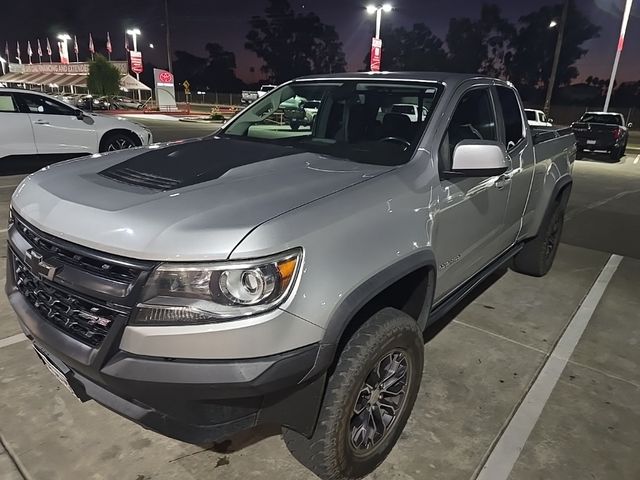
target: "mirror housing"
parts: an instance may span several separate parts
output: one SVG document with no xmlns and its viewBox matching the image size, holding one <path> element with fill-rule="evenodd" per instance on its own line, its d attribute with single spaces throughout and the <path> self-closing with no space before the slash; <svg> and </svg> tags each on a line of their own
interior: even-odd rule
<svg viewBox="0 0 640 480">
<path fill-rule="evenodd" d="M 547 118 L 547 121 L 552 124 L 554 123 L 554 119 L 552 118 Z"/>
<path fill-rule="evenodd" d="M 632 128 L 633 127 L 633 123 L 631 122 L 630 121 L 627 125 L 628 128 Z"/>
<path fill-rule="evenodd" d="M 75 115 L 78 120 L 83 120 L 85 116 L 83 111 L 79 109 L 78 108 L 75 112 Z"/>
<path fill-rule="evenodd" d="M 501 143 L 495 141 L 479 140 L 463 140 L 456 145 L 453 153 L 451 171 L 446 173 L 453 176 L 470 177 L 488 177 L 502 174 L 506 172 L 509 166 L 507 159 L 508 155 L 505 146 Z"/>
</svg>

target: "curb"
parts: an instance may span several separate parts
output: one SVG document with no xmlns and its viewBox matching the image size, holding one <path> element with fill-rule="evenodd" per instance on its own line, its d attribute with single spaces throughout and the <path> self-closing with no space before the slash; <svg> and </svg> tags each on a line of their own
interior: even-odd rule
<svg viewBox="0 0 640 480">
<path fill-rule="evenodd" d="M 221 125 L 225 122 L 218 120 L 211 120 L 200 118 L 180 118 L 179 121 L 184 122 L 190 123 L 209 124 L 217 124 Z"/>
<path fill-rule="evenodd" d="M 9 445 L 5 437 L 0 432 L 0 449 L 4 449 L 4 450 L 9 458 L 13 463 L 15 467 L 15 471 L 25 480 L 33 480 L 33 479 L 24 466 L 13 449 Z"/>
</svg>

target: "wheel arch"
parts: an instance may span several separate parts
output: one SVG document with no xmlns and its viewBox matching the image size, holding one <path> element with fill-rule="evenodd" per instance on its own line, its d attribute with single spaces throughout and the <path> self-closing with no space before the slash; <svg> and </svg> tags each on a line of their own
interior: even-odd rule
<svg viewBox="0 0 640 480">
<path fill-rule="evenodd" d="M 124 128 L 115 128 L 107 131 L 103 133 L 99 140 L 99 151 L 103 153 L 103 148 L 105 140 L 114 135 L 119 134 L 125 135 L 131 138 L 137 147 L 142 146 L 142 141 L 138 135 L 134 132 L 128 129 Z"/>
<path fill-rule="evenodd" d="M 422 331 L 426 327 L 435 291 L 437 269 L 434 253 L 429 250 L 423 250 L 414 253 L 385 268 L 356 287 L 335 307 L 330 317 L 314 368 L 305 377 L 310 378 L 330 368 L 338 357 L 343 346 L 353 333 L 374 313 L 385 307 L 393 307 L 406 313 L 414 319 Z"/>
</svg>

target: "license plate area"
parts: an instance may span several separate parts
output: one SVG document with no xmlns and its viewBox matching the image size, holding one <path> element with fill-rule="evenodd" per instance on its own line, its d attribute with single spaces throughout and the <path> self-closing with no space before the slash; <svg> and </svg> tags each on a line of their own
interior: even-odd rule
<svg viewBox="0 0 640 480">
<path fill-rule="evenodd" d="M 49 359 L 46 352 L 42 348 L 37 346 L 33 343 L 33 348 L 36 354 L 45 366 L 54 377 L 70 392 L 77 398 L 80 400 L 76 393 L 72 388 L 66 375 L 62 370 Z"/>
<path fill-rule="evenodd" d="M 596 144 L 596 140 L 587 140 L 586 143 L 588 145 L 594 145 Z"/>
</svg>

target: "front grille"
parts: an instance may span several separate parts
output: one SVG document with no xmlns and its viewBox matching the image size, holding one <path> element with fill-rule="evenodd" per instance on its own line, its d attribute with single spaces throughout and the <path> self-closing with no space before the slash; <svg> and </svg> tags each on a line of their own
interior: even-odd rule
<svg viewBox="0 0 640 480">
<path fill-rule="evenodd" d="M 100 175 L 119 182 L 150 189 L 164 191 L 178 188 L 181 184 L 180 180 L 143 172 L 126 167 L 124 168 L 110 168 L 100 172 Z"/>
<path fill-rule="evenodd" d="M 133 283 L 138 277 L 140 273 L 140 269 L 125 266 L 99 259 L 88 255 L 84 255 L 49 240 L 44 236 L 26 224 L 18 217 L 14 215 L 14 225 L 23 237 L 34 247 L 40 252 L 47 257 L 54 257 L 66 264 L 71 265 L 98 276 L 108 279 Z"/>
<path fill-rule="evenodd" d="M 130 311 L 125 307 L 118 307 L 118 310 L 92 299 L 80 296 L 43 279 L 31 273 L 29 267 L 13 254 L 14 270 L 16 286 L 26 299 L 41 315 L 44 319 L 57 328 L 76 339 L 92 347 L 99 347 L 116 320 L 121 319 L 126 320 Z"/>
</svg>

